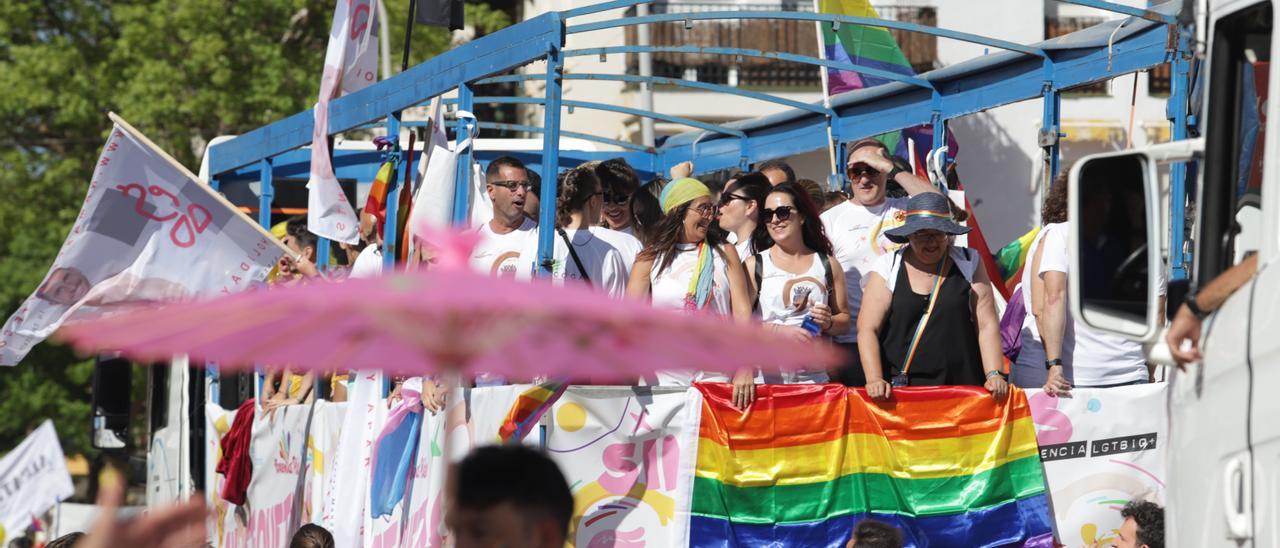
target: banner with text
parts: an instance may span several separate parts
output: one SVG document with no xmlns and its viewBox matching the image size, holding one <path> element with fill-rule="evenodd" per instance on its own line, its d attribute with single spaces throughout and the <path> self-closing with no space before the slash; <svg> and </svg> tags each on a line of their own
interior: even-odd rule
<svg viewBox="0 0 1280 548">
<path fill-rule="evenodd" d="M 62 500 L 72 496 L 75 491 L 52 420 L 46 420 L 19 445 L 0 460 L 0 542 L 5 542 L 6 537 L 18 538 L 30 526 L 34 517 L 41 515 Z"/>
</svg>

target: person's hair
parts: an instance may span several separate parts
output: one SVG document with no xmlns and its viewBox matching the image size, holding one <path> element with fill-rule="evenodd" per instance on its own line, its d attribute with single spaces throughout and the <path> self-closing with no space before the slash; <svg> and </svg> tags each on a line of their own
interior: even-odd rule
<svg viewBox="0 0 1280 548">
<path fill-rule="evenodd" d="M 594 167 L 595 174 L 600 180 L 602 190 L 609 193 L 631 195 L 641 187 L 639 177 L 632 167 L 622 158 L 614 158 L 597 163 Z"/>
<path fill-rule="evenodd" d="M 653 192 L 649 191 L 650 187 L 658 186 L 657 184 L 651 183 L 633 194 L 630 203 L 630 211 L 636 236 L 644 246 L 648 244 L 656 227 L 662 218 L 661 207 L 657 197 Z"/>
<path fill-rule="evenodd" d="M 786 182 L 796 182 L 796 176 L 792 167 L 786 162 L 780 159 L 772 159 L 762 162 L 756 166 L 755 171 L 762 172 L 772 169 L 782 171 L 786 177 Z"/>
<path fill-rule="evenodd" d="M 801 229 L 802 239 L 806 247 L 817 252 L 823 253 L 829 256 L 833 254 L 832 246 L 820 218 L 820 213 L 807 192 L 794 183 L 781 183 L 772 188 L 770 194 L 779 193 L 790 195 L 796 208 L 796 213 L 806 220 L 803 224 Z M 758 252 L 762 252 L 775 244 L 773 240 L 769 235 L 767 225 L 763 218 L 757 225 L 752 237 L 754 247 Z"/>
<path fill-rule="evenodd" d="M 568 226 L 573 212 L 581 211 L 586 204 L 596 193 L 601 191 L 601 181 L 590 167 L 580 166 L 564 173 L 557 185 L 556 220 L 556 227 Z"/>
<path fill-rule="evenodd" d="M 846 155 L 850 158 L 856 150 L 869 146 L 871 146 L 879 149 L 887 156 L 891 156 L 892 153 L 884 143 L 875 138 L 864 138 L 853 142 L 848 146 Z"/>
<path fill-rule="evenodd" d="M 1041 211 L 1042 225 L 1068 222 L 1068 187 L 1067 170 L 1063 170 L 1055 179 L 1045 198 Z"/>
<path fill-rule="evenodd" d="M 287 221 L 286 228 L 287 234 L 297 240 L 299 246 L 303 249 L 310 247 L 315 248 L 318 242 L 318 237 L 307 229 L 307 218 L 304 216 L 296 216 L 291 218 Z"/>
<path fill-rule="evenodd" d="M 493 177 L 498 175 L 501 167 L 511 167 L 524 170 L 528 175 L 530 171 L 522 161 L 514 157 L 505 155 L 494 159 L 489 163 L 486 169 L 486 177 Z"/>
<path fill-rule="evenodd" d="M 767 177 L 759 171 L 754 171 L 738 175 L 723 191 L 722 194 L 735 194 L 740 195 L 756 203 L 757 214 L 764 206 L 764 202 L 772 187 Z"/>
<path fill-rule="evenodd" d="M 654 227 L 644 248 L 638 255 L 639 259 L 657 261 L 655 274 L 661 274 L 673 261 L 676 255 L 676 250 L 681 241 L 684 231 L 684 218 L 691 208 L 692 200 L 679 205 L 663 216 Z M 707 230 L 706 243 L 712 246 L 717 253 L 723 253 L 720 247 L 724 240 L 721 231 Z"/>
<path fill-rule="evenodd" d="M 456 466 L 457 484 L 455 488 L 457 508 L 484 510 L 505 503 L 511 504 L 519 515 L 553 520 L 563 533 L 567 534 L 574 507 L 573 497 L 563 474 L 556 464 L 543 452 L 520 444 L 484 446 L 473 450 Z"/>
<path fill-rule="evenodd" d="M 1121 517 L 1127 519 L 1133 519 L 1136 525 L 1136 543 L 1140 545 L 1144 544 L 1151 548 L 1164 548 L 1164 509 L 1157 504 L 1149 501 L 1130 501 L 1121 510 Z"/>
<path fill-rule="evenodd" d="M 853 533 L 854 540 L 853 547 L 858 548 L 901 548 L 903 544 L 902 533 L 895 527 L 883 522 L 871 519 L 864 519 L 855 526 Z"/>
<path fill-rule="evenodd" d="M 81 532 L 73 532 L 59 537 L 45 544 L 45 548 L 70 548 L 78 542 L 85 534 Z"/>
<path fill-rule="evenodd" d="M 825 205 L 826 197 L 822 185 L 815 181 L 810 179 L 798 179 L 796 184 L 808 193 L 813 203 L 818 210 L 822 211 Z"/>
<path fill-rule="evenodd" d="M 824 211 L 838 205 L 849 198 L 847 194 L 839 190 L 832 190 L 825 193 L 825 202 L 821 209 Z"/>
<path fill-rule="evenodd" d="M 335 548 L 335 540 L 331 533 L 323 527 L 313 523 L 302 525 L 295 533 L 290 542 L 290 548 Z"/>
<path fill-rule="evenodd" d="M 529 169 L 525 167 L 525 171 L 532 186 L 530 192 L 540 199 L 541 197 L 541 176 L 537 171 Z"/>
</svg>

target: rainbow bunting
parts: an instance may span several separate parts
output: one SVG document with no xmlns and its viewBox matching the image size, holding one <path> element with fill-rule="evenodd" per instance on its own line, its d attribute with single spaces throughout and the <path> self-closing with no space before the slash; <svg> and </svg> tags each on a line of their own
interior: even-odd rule
<svg viewBox="0 0 1280 548">
<path fill-rule="evenodd" d="M 1028 251 L 1041 229 L 1038 225 L 1025 234 L 1006 245 L 996 253 L 996 261 L 1000 271 L 1000 276 L 1006 291 L 1010 291 L 1019 284 L 1022 271 L 1026 263 Z"/>
<path fill-rule="evenodd" d="M 748 413 L 739 412 L 731 403 L 731 384 L 697 385 L 704 398 L 691 509 L 690 537 L 692 546 L 845 546 L 856 522 L 869 517 L 900 527 L 908 546 L 1000 546 L 1026 544 L 1052 546 L 1050 516 L 1034 426 L 1025 394 L 1014 388 L 1005 403 L 997 403 L 984 388 L 963 386 L 911 388 L 895 391 L 893 406 L 868 403 L 864 391 L 833 385 L 758 385 L 757 399 Z"/>
<path fill-rule="evenodd" d="M 565 379 L 549 379 L 531 386 L 519 395 L 508 412 L 503 423 L 499 428 L 498 439 L 504 443 L 517 442 L 529 434 L 541 418 L 563 394 L 570 383 Z"/>
</svg>

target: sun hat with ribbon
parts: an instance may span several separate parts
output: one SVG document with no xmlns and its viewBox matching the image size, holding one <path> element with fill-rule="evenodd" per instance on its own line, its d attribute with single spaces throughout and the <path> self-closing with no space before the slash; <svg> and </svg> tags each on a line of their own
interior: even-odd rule
<svg viewBox="0 0 1280 548">
<path fill-rule="evenodd" d="M 711 196 L 710 189 L 699 180 L 691 178 L 681 178 L 670 182 L 663 189 L 659 198 L 660 205 L 664 214 L 669 213 L 678 206 L 704 196 Z"/>
<path fill-rule="evenodd" d="M 921 230 L 937 230 L 950 235 L 958 235 L 968 233 L 970 228 L 959 225 L 953 221 L 949 206 L 949 199 L 941 194 L 929 192 L 915 195 L 909 199 L 905 213 L 905 223 L 901 226 L 883 232 L 888 239 L 896 243 L 907 243 L 909 235 Z"/>
</svg>

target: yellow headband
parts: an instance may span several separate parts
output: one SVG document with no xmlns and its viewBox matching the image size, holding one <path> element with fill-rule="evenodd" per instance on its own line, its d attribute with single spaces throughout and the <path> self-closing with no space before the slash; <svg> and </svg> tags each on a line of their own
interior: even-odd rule
<svg viewBox="0 0 1280 548">
<path fill-rule="evenodd" d="M 669 213 L 678 206 L 704 196 L 711 196 L 711 191 L 701 182 L 692 178 L 681 178 L 671 182 L 661 191 L 660 202 L 664 214 Z"/>
</svg>

